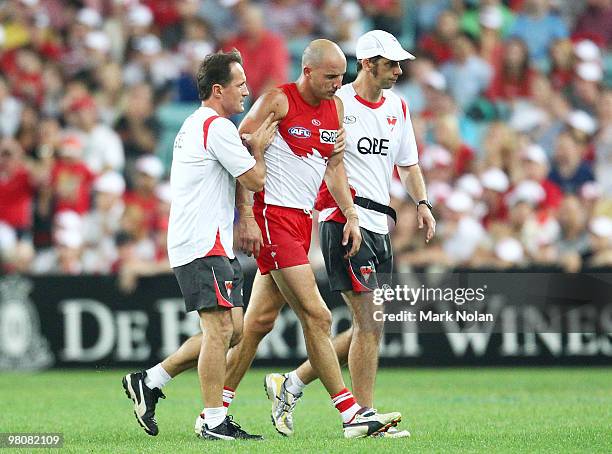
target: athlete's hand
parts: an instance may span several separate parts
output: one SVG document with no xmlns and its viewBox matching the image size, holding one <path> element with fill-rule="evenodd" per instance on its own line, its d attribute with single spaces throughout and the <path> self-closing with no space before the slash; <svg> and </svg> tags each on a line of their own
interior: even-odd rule
<svg viewBox="0 0 612 454">
<path fill-rule="evenodd" d="M 359 224 L 359 220 L 357 216 L 352 216 L 348 218 L 346 223 L 344 227 L 342 245 L 346 246 L 350 243 L 350 248 L 345 255 L 344 258 L 347 259 L 356 255 L 360 248 L 362 240 Z"/>
<path fill-rule="evenodd" d="M 344 128 L 340 128 L 336 137 L 336 141 L 334 145 L 334 149 L 333 152 L 334 154 L 343 151 L 345 147 L 346 143 L 346 132 Z"/>
<path fill-rule="evenodd" d="M 235 247 L 241 250 L 249 256 L 253 255 L 256 259 L 258 257 L 260 250 L 264 243 L 263 242 L 262 235 L 258 225 L 252 214 L 246 214 L 240 213 L 234 240 L 235 244 Z"/>
<path fill-rule="evenodd" d="M 274 114 L 272 111 L 256 131 L 251 134 L 244 133 L 241 137 L 243 140 L 251 150 L 257 149 L 262 151 L 270 145 L 274 137 L 279 121 L 273 121 Z"/>
<path fill-rule="evenodd" d="M 421 229 L 426 225 L 425 238 L 427 244 L 433 237 L 435 233 L 436 222 L 429 208 L 425 204 L 421 204 L 417 206 L 417 216 L 418 228 Z"/>
</svg>

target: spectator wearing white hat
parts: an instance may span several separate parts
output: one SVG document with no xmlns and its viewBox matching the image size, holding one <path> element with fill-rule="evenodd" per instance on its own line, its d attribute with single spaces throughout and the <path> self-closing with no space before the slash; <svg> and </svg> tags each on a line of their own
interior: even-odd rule
<svg viewBox="0 0 612 454">
<path fill-rule="evenodd" d="M 144 82 L 150 81 L 156 90 L 160 90 L 166 87 L 172 81 L 178 78 L 180 74 L 180 59 L 178 55 L 166 51 L 164 48 L 160 39 L 157 35 L 151 33 L 143 36 L 135 37 L 131 44 L 130 55 L 132 56 L 124 68 L 124 80 L 127 85 L 133 85 Z"/>
<path fill-rule="evenodd" d="M 555 243 L 560 233 L 560 227 L 553 213 L 538 209 L 544 200 L 546 195 L 544 190 L 538 182 L 530 180 L 524 180 L 517 184 L 507 196 L 507 201 L 510 211 L 509 220 L 515 234 L 520 239 L 531 260 L 536 263 L 547 264 L 553 263 L 558 260 L 558 252 Z"/>
<path fill-rule="evenodd" d="M 83 159 L 83 143 L 82 138 L 78 133 L 68 132 L 62 137 L 57 157 L 51 170 L 49 188 L 44 188 L 52 193 L 53 203 L 53 212 L 58 213 L 65 210 L 71 210 L 81 215 L 87 212 L 90 206 L 91 187 L 95 176 Z"/>
<path fill-rule="evenodd" d="M 453 179 L 453 159 L 451 153 L 443 147 L 438 145 L 428 145 L 423 151 L 420 160 L 420 165 L 427 181 L 431 183 L 438 182 L 451 183 Z"/>
<path fill-rule="evenodd" d="M 515 19 L 514 13 L 500 0 L 480 0 L 478 8 L 467 10 L 462 16 L 460 21 L 461 29 L 477 39 L 482 37 L 483 31 L 486 33 L 486 29 L 493 29 L 498 30 L 501 37 L 506 37 Z"/>
<path fill-rule="evenodd" d="M 582 110 L 591 115 L 595 115 L 596 111 L 596 107 L 600 98 L 600 86 L 603 79 L 603 70 L 600 64 L 595 62 L 590 61 L 580 63 L 576 65 L 574 78 L 568 94 L 568 98 L 572 106 L 576 110 Z"/>
<path fill-rule="evenodd" d="M 124 200 L 127 214 L 134 217 L 137 221 L 143 224 L 141 227 L 146 231 L 143 235 L 148 235 L 154 232 L 159 201 L 156 191 L 157 187 L 165 172 L 164 166 L 159 158 L 153 155 L 147 155 L 136 159 L 132 180 L 133 187 L 125 193 Z M 140 238 L 140 234 L 135 234 L 136 237 Z"/>
<path fill-rule="evenodd" d="M 487 238 L 486 232 L 480 222 L 474 218 L 473 213 L 475 206 L 471 197 L 466 193 L 459 191 L 455 191 L 445 201 L 447 217 L 442 219 L 441 226 L 441 232 L 443 237 L 442 248 L 447 257 L 448 262 L 454 265 L 465 265 L 469 263 L 477 249 Z"/>
<path fill-rule="evenodd" d="M 523 169 L 525 179 L 537 182 L 543 189 L 545 193 L 545 197 L 541 202 L 540 207 L 544 209 L 556 210 L 559 206 L 563 198 L 563 193 L 558 185 L 550 180 L 548 177 L 550 170 L 550 164 L 544 150 L 538 145 L 534 144 L 530 144 L 521 150 L 521 168 Z"/>
<path fill-rule="evenodd" d="M 595 149 L 594 170 L 597 180 L 602 186 L 602 191 L 607 197 L 612 198 L 612 89 L 609 88 L 603 91 L 597 108 L 598 112 L 599 131 L 596 136 L 594 142 Z"/>
<path fill-rule="evenodd" d="M 120 227 L 120 223 L 124 210 L 124 206 L 122 198 L 125 191 L 125 182 L 121 174 L 109 170 L 97 178 L 93 183 L 94 199 L 93 209 L 83 217 L 84 233 L 84 239 L 86 248 L 83 259 L 85 270 L 90 273 L 103 274 L 110 272 L 112 264 L 116 259 L 116 251 L 114 241 L 114 237 Z"/>
<path fill-rule="evenodd" d="M 96 100 L 87 93 L 73 100 L 68 107 L 83 137 L 83 159 L 93 173 L 100 174 L 107 170 L 122 171 L 125 159 L 123 145 L 117 133 L 107 125 L 101 122 L 97 110 Z"/>
<path fill-rule="evenodd" d="M 564 193 L 576 193 L 583 184 L 589 181 L 594 181 L 594 177 L 591 166 L 584 159 L 585 147 L 579 143 L 569 131 L 564 131 L 558 136 L 551 171 L 549 176 L 550 180 L 558 185 Z"/>
<path fill-rule="evenodd" d="M 483 225 L 488 229 L 493 223 L 506 221 L 508 217 L 508 208 L 505 201 L 505 196 L 510 186 L 510 182 L 505 172 L 498 168 L 492 167 L 481 173 L 480 177 L 480 181 L 483 188 L 483 200 L 487 208 L 487 213 L 483 219 Z"/>
<path fill-rule="evenodd" d="M 32 273 L 37 274 L 51 274 L 74 275 L 82 274 L 84 270 L 82 261 L 83 243 L 83 230 L 82 217 L 76 212 L 67 210 L 57 214 L 54 219 L 53 236 L 53 241 L 54 247 L 46 249 L 38 253 L 32 263 Z"/>
<path fill-rule="evenodd" d="M 494 67 L 500 62 L 504 52 L 503 36 L 504 32 L 502 28 L 504 24 L 504 17 L 502 8 L 509 12 L 505 6 L 501 5 L 499 0 L 484 0 L 490 4 L 481 3 L 478 14 L 477 30 L 480 36 L 479 43 L 480 48 L 479 53 L 481 57 Z M 473 14 L 477 11 L 469 11 L 463 14 L 462 25 L 467 14 L 471 13 Z M 464 31 L 466 31 L 472 36 L 478 36 L 462 27 Z"/>
<path fill-rule="evenodd" d="M 612 45 L 612 27 L 609 25 L 612 24 L 612 5 L 610 0 L 586 0 L 586 7 L 577 19 L 575 26 L 574 33 L 579 36 L 585 36 L 592 37 L 603 45 L 608 47 Z"/>
<path fill-rule="evenodd" d="M 583 257 L 584 263 L 587 267 L 603 267 L 612 265 L 612 218 L 603 216 L 599 216 L 591 219 L 588 226 L 590 248 Z"/>
</svg>

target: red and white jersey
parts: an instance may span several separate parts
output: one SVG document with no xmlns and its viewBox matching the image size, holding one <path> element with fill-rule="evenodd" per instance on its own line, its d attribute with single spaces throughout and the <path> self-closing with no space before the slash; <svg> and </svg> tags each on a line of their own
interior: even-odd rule
<svg viewBox="0 0 612 454">
<path fill-rule="evenodd" d="M 335 100 L 324 100 L 316 107 L 305 102 L 299 93 L 295 82 L 280 87 L 287 97 L 289 106 L 287 114 L 280 122 L 272 143 L 265 152 L 265 160 L 267 168 L 267 175 L 264 191 L 255 194 L 255 203 L 311 210 L 313 206 L 326 169 L 328 160 L 333 151 L 339 124 Z"/>
<path fill-rule="evenodd" d="M 255 166 L 256 161 L 243 145 L 235 125 L 226 118 L 218 116 L 213 109 L 202 106 L 185 120 L 174 142 L 172 166 L 170 179 L 171 191 L 171 205 L 168 230 L 168 254 L 171 267 L 183 266 L 198 258 L 215 255 L 234 258 L 233 247 L 233 229 L 236 178 Z"/>
<path fill-rule="evenodd" d="M 346 143 L 344 163 L 351 191 L 357 195 L 385 205 L 390 204 L 390 191 L 394 166 L 409 166 L 418 163 L 418 154 L 414 133 L 406 103 L 398 96 L 390 90 L 383 90 L 383 95 L 379 103 L 371 103 L 357 95 L 351 83 L 342 87 L 337 93 L 344 105 L 344 127 L 346 131 Z M 356 206 L 361 227 L 376 233 L 384 234 L 388 233 L 387 215 L 375 211 Z M 323 184 L 317 202 L 317 208 L 321 211 L 318 221 L 335 220 L 346 222 L 325 184 Z"/>
</svg>

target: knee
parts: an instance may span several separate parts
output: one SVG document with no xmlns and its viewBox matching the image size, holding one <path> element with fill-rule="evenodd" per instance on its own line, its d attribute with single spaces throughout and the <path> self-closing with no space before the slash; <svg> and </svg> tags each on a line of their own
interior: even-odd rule
<svg viewBox="0 0 612 454">
<path fill-rule="evenodd" d="M 244 331 L 250 333 L 254 333 L 263 337 L 267 334 L 273 329 L 278 313 L 276 312 L 271 312 L 267 313 L 258 314 L 251 316 L 247 315 L 245 318 L 245 324 Z"/>
<path fill-rule="evenodd" d="M 309 310 L 303 314 L 302 322 L 304 326 L 304 329 L 310 330 L 314 330 L 318 332 L 322 332 L 330 335 L 331 332 L 332 316 L 331 312 L 324 306 L 322 305 L 313 310 Z"/>
<path fill-rule="evenodd" d="M 243 329 L 242 325 L 238 326 L 234 326 L 230 341 L 230 348 L 233 347 L 238 344 L 242 340 L 243 334 Z"/>
</svg>

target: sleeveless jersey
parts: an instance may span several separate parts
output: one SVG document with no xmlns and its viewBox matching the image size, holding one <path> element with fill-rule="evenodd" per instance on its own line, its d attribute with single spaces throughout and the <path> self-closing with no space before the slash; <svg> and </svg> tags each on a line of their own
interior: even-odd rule
<svg viewBox="0 0 612 454">
<path fill-rule="evenodd" d="M 255 203 L 260 205 L 267 204 L 308 210 L 312 209 L 327 166 L 327 162 L 333 151 L 339 124 L 337 110 L 334 100 L 322 100 L 318 106 L 313 106 L 304 101 L 299 93 L 295 82 L 280 87 L 288 98 L 288 113 L 280 122 L 274 138 L 264 155 L 267 168 L 267 175 L 264 190 L 255 194 Z"/>
</svg>

